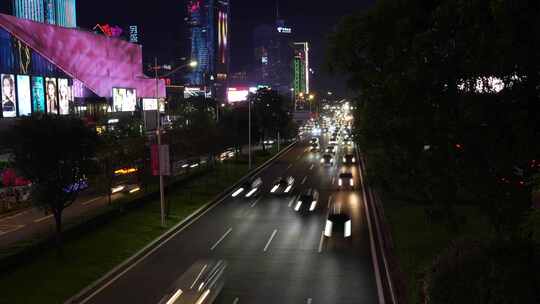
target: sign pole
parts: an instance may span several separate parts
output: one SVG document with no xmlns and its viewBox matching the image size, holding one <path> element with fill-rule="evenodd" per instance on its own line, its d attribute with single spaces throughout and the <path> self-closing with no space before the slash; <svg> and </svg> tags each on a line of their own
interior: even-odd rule
<svg viewBox="0 0 540 304">
<path fill-rule="evenodd" d="M 162 167 L 162 160 L 161 153 L 158 153 L 159 165 L 159 176 L 160 198 L 160 204 L 161 222 L 161 226 L 164 227 L 166 226 L 165 219 L 165 214 L 164 191 L 164 185 Z M 161 126 L 159 106 L 159 86 L 158 71 L 157 57 L 155 57 L 155 67 L 154 65 L 156 84 L 156 100 L 158 100 L 157 121 L 157 139 L 158 149 L 161 150 Z"/>
</svg>

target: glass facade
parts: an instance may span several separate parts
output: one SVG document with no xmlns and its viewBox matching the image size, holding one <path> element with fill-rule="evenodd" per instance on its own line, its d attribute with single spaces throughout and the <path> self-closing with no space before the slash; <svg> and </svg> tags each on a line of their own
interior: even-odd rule
<svg viewBox="0 0 540 304">
<path fill-rule="evenodd" d="M 73 28 L 76 27 L 76 0 L 13 0 L 13 10 L 16 17 L 22 18 L 44 23 Z"/>
<path fill-rule="evenodd" d="M 222 97 L 225 98 L 227 84 L 229 73 L 230 51 L 230 10 L 229 1 L 219 0 L 192 0 L 188 2 L 188 24 L 190 28 L 191 38 L 191 59 L 196 60 L 199 65 L 188 75 L 188 84 L 195 86 L 200 86 L 210 88 L 213 95 L 218 98 Z"/>
</svg>

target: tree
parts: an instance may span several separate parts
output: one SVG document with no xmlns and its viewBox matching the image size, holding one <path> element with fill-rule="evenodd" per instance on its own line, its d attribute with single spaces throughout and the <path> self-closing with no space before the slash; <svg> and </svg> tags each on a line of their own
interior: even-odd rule
<svg viewBox="0 0 540 304">
<path fill-rule="evenodd" d="M 531 175 L 517 176 L 513 171 L 524 168 L 540 154 L 538 125 L 539 55 L 540 38 L 535 33 L 540 33 L 539 4 L 533 1 L 463 0 L 423 2 L 381 0 L 370 11 L 346 18 L 331 37 L 328 60 L 331 70 L 347 74 L 349 86 L 358 92 L 358 100 L 355 136 L 368 158 L 368 173 L 372 181 L 405 200 L 429 204 L 443 211 L 449 224 L 457 228 L 454 206 L 460 202 L 474 202 L 484 210 L 496 230 L 510 232 L 530 203 L 531 190 L 526 181 Z"/>
<path fill-rule="evenodd" d="M 257 92 L 257 94 L 251 95 L 251 101 L 253 102 L 254 122 L 255 127 L 258 132 L 260 139 L 263 143 L 263 150 L 267 149 L 265 148 L 264 141 L 269 138 L 273 138 L 277 137 L 278 131 L 282 135 L 289 135 L 293 133 L 289 128 L 294 128 L 294 124 L 291 124 L 292 120 L 286 100 L 283 96 L 279 95 L 277 91 L 266 89 L 262 89 Z"/>
<path fill-rule="evenodd" d="M 114 170 L 124 167 L 132 166 L 140 168 L 144 162 L 145 151 L 145 137 L 141 134 L 140 129 L 141 121 L 134 119 L 126 120 L 122 119 L 113 128 L 109 128 L 102 133 L 99 137 L 96 154 L 98 167 L 100 172 L 98 180 L 98 184 L 107 195 L 109 204 L 111 204 L 112 189 L 116 175 Z"/>
<path fill-rule="evenodd" d="M 55 219 L 56 227 L 57 245 L 61 246 L 62 220 L 62 212 L 75 201 L 79 192 L 80 185 L 84 180 L 92 165 L 97 137 L 96 133 L 90 129 L 79 118 L 51 115 L 36 115 L 22 118 L 3 135 L 4 141 L 13 154 L 13 164 L 22 174 L 32 182 L 32 204 L 52 213 Z"/>
</svg>

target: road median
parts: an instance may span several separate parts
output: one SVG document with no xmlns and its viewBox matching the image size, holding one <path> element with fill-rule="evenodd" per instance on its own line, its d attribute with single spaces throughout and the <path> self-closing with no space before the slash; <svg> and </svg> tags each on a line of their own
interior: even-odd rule
<svg viewBox="0 0 540 304">
<path fill-rule="evenodd" d="M 119 264 L 107 273 L 75 295 L 64 302 L 66 304 L 85 303 L 101 290 L 105 288 L 151 254 L 162 246 L 188 226 L 227 198 L 231 191 L 247 179 L 261 172 L 279 158 L 291 150 L 298 142 L 294 142 L 269 159 L 261 165 L 247 173 L 234 184 L 228 187 L 208 202 L 190 214 L 177 224 L 162 234 L 136 253 Z"/>
</svg>

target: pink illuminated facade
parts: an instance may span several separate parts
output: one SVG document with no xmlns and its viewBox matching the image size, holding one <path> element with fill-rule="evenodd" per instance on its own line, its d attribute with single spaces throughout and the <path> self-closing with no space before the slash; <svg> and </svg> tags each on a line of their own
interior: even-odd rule
<svg viewBox="0 0 540 304">
<path fill-rule="evenodd" d="M 109 99 L 113 97 L 113 88 L 127 88 L 136 90 L 138 98 L 165 97 L 165 83 L 160 80 L 156 86 L 156 81 L 145 76 L 142 71 L 142 46 L 118 39 L 114 39 L 84 31 L 39 23 L 6 15 L 0 14 L 0 29 L 5 30 L 19 41 L 28 46 L 31 50 L 50 62 L 57 68 L 73 79 L 74 92 L 76 97 L 82 97 L 84 91 L 88 90 L 99 97 Z"/>
</svg>

